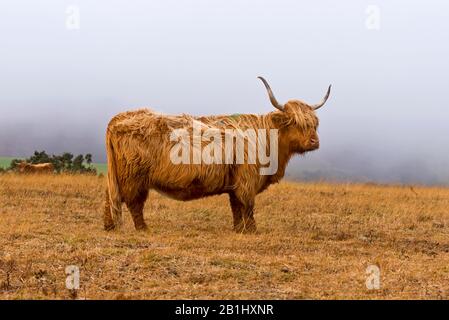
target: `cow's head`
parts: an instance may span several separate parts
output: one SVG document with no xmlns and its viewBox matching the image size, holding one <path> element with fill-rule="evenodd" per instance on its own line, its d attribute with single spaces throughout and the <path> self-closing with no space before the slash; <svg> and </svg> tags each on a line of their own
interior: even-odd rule
<svg viewBox="0 0 449 320">
<path fill-rule="evenodd" d="M 283 105 L 277 101 L 267 81 L 262 77 L 258 77 L 264 84 L 267 90 L 272 105 L 281 112 L 274 112 L 270 115 L 273 122 L 279 129 L 280 137 L 288 146 L 291 152 L 302 153 L 315 150 L 319 148 L 319 138 L 317 132 L 319 121 L 315 113 L 315 111 L 324 105 L 329 97 L 331 87 L 330 85 L 325 96 L 321 102 L 315 105 L 311 105 L 299 100 L 291 100 Z"/>
<path fill-rule="evenodd" d="M 28 164 L 26 161 L 22 161 L 17 164 L 17 165 L 19 172 L 24 172 L 25 168 L 29 165 Z"/>
</svg>

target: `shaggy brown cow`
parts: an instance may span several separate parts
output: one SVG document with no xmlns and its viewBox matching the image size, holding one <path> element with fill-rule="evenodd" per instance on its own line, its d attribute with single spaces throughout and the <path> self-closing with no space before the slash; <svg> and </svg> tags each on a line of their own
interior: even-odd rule
<svg viewBox="0 0 449 320">
<path fill-rule="evenodd" d="M 171 116 L 159 114 L 146 109 L 121 113 L 112 118 L 108 126 L 106 136 L 106 144 L 108 160 L 108 185 L 104 213 L 104 228 L 109 230 L 119 227 L 122 222 L 122 202 L 126 204 L 131 214 L 136 229 L 146 229 L 143 214 L 143 209 L 149 190 L 153 189 L 172 198 L 183 201 L 225 193 L 229 194 L 233 216 L 234 230 L 238 232 L 252 232 L 256 230 L 253 210 L 256 195 L 264 190 L 271 184 L 278 182 L 284 175 L 286 167 L 292 155 L 305 153 L 319 148 L 319 139 L 317 134 L 318 120 L 314 112 L 327 101 L 330 91 L 330 86 L 322 102 L 316 105 L 310 105 L 298 100 L 290 100 L 284 106 L 278 103 L 265 79 L 259 77 L 263 82 L 268 92 L 271 103 L 279 110 L 263 115 L 243 114 L 245 115 L 193 117 L 188 115 Z M 183 128 L 192 133 L 192 123 L 197 124 L 204 128 L 218 130 L 223 137 L 226 129 L 267 129 L 277 129 L 278 136 L 277 171 L 269 176 L 260 174 L 261 163 L 223 163 L 175 164 L 170 156 L 176 143 L 171 138 L 173 130 Z M 249 141 L 245 148 L 245 159 L 248 158 Z"/>
<path fill-rule="evenodd" d="M 24 161 L 22 161 L 17 165 L 19 173 L 53 173 L 54 169 L 54 167 L 52 163 L 32 164 L 30 164 Z"/>
</svg>

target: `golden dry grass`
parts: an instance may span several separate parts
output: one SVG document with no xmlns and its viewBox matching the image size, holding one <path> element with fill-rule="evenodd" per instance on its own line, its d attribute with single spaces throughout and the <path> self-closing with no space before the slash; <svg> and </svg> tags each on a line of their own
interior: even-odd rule
<svg viewBox="0 0 449 320">
<path fill-rule="evenodd" d="M 109 299 L 120 298 L 173 299 L 177 298 L 238 299 L 369 298 L 449 298 L 449 189 L 439 188 L 338 184 L 280 183 L 258 197 L 256 206 L 257 234 L 242 236 L 231 231 L 231 214 L 226 195 L 189 202 L 178 202 L 151 192 L 144 216 L 150 228 L 147 232 L 134 232 L 129 214 L 124 209 L 125 223 L 122 231 L 106 232 L 102 229 L 102 207 L 105 179 L 91 176 L 34 176 L 0 175 L 0 299 L 38 298 L 66 298 Z M 65 269 L 66 265 L 79 265 L 81 272 L 81 289 L 75 294 L 65 288 Z M 381 290 L 368 290 L 365 285 L 367 266 L 377 264 L 381 271 Z"/>
</svg>

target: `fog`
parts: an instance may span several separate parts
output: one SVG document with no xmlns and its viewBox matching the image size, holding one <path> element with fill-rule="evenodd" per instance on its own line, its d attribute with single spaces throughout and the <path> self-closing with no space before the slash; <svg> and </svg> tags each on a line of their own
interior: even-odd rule
<svg viewBox="0 0 449 320">
<path fill-rule="evenodd" d="M 267 77 L 279 101 L 295 98 L 314 103 L 321 99 L 331 82 L 333 89 L 328 103 L 319 111 L 321 148 L 312 154 L 295 158 L 287 170 L 290 178 L 437 184 L 449 184 L 449 100 L 447 91 L 449 83 L 449 3 L 442 1 L 365 1 L 357 0 L 341 2 L 322 0 L 307 2 L 281 0 L 245 1 L 172 1 L 29 1 L 3 1 L 0 5 L 0 156 L 28 156 L 36 149 L 51 152 L 94 153 L 94 161 L 105 161 L 104 138 L 106 124 L 113 115 L 121 111 L 144 107 L 171 114 L 186 113 L 201 115 L 229 113 L 266 113 L 273 109 L 257 76 Z"/>
</svg>

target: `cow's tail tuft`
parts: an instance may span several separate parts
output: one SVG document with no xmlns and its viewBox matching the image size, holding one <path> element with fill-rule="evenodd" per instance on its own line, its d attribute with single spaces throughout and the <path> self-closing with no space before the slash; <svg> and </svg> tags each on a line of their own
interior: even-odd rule
<svg viewBox="0 0 449 320">
<path fill-rule="evenodd" d="M 113 146 L 112 142 L 112 138 L 108 130 L 106 137 L 107 161 L 107 166 L 108 188 L 110 209 L 109 222 L 105 215 L 105 228 L 108 229 L 114 228 L 119 228 L 122 224 L 122 202 L 118 180 L 117 173 L 116 155 Z"/>
</svg>

